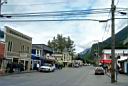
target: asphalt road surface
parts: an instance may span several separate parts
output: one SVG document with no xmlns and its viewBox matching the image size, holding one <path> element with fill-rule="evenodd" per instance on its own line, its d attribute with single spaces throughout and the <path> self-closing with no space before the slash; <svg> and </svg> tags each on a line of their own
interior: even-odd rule
<svg viewBox="0 0 128 86">
<path fill-rule="evenodd" d="M 128 86 L 128 76 L 124 75 L 120 75 L 119 82 L 115 83 L 116 84 L 111 84 L 111 82 L 110 77 L 109 77 L 106 75 L 94 75 L 94 67 L 90 66 L 85 66 L 87 67 L 75 68 L 65 68 L 61 70 L 56 70 L 55 72 L 49 73 L 35 72 L 31 73 L 17 74 L 5 76 L 0 76 L 0 86 Z"/>
</svg>

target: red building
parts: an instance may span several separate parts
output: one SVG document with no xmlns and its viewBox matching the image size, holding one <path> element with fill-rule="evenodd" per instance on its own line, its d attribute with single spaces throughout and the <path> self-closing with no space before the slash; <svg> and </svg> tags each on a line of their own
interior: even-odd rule
<svg viewBox="0 0 128 86">
<path fill-rule="evenodd" d="M 5 48 L 5 44 L 1 43 L 0 44 L 0 59 L 3 59 L 4 57 Z"/>
<path fill-rule="evenodd" d="M 3 57 L 4 59 L 5 51 L 5 44 L 0 42 L 0 68 L 1 68 Z"/>
</svg>

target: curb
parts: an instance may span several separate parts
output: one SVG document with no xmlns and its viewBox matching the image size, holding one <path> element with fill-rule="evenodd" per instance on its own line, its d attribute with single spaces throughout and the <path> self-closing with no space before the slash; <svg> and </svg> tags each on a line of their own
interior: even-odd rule
<svg viewBox="0 0 128 86">
<path fill-rule="evenodd" d="M 30 73 L 37 72 L 35 71 L 26 72 L 28 71 L 24 72 L 11 73 L 0 74 L 0 76 L 5 76 L 18 74 Z"/>
</svg>

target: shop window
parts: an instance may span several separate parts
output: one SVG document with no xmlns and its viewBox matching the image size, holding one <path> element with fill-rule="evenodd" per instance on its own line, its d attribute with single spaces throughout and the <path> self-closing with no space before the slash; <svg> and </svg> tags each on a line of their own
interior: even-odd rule
<svg viewBox="0 0 128 86">
<path fill-rule="evenodd" d="M 29 53 L 29 47 L 27 47 L 27 53 Z"/>
<path fill-rule="evenodd" d="M 8 44 L 8 51 L 10 51 L 11 53 L 13 45 L 12 41 L 9 41 Z"/>
<path fill-rule="evenodd" d="M 21 47 L 21 52 L 23 53 L 25 50 L 25 48 L 23 44 Z"/>
</svg>

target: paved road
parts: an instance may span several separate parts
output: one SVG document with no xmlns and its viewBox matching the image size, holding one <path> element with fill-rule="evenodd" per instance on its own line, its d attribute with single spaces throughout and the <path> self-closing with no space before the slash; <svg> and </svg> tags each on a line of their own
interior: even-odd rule
<svg viewBox="0 0 128 86">
<path fill-rule="evenodd" d="M 38 72 L 30 73 L 20 74 L 5 76 L 1 76 L 0 79 L 0 86 L 128 86 L 128 76 L 119 76 L 121 77 L 120 81 L 116 84 L 111 84 L 110 79 L 107 75 L 94 75 L 94 68 L 90 66 L 86 66 L 88 67 L 74 68 L 65 68 L 61 70 L 56 71 L 52 73 L 42 73 Z"/>
</svg>

